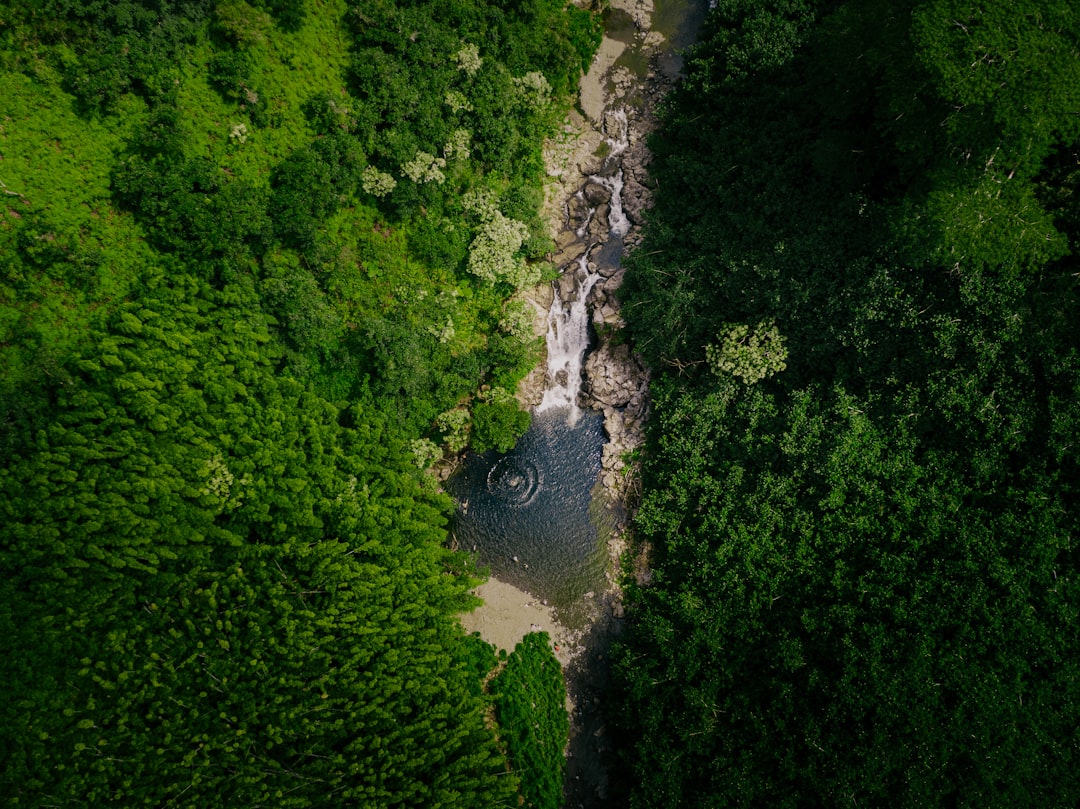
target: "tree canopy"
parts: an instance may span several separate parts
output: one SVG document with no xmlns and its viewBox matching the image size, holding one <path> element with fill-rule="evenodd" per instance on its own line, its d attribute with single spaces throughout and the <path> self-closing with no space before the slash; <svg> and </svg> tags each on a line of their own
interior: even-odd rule
<svg viewBox="0 0 1080 809">
<path fill-rule="evenodd" d="M 421 469 L 463 449 L 468 436 L 500 447 L 526 429 L 528 417 L 506 396 L 536 359 L 533 337 L 509 326 L 514 279 L 480 279 L 470 272 L 470 254 L 484 227 L 462 200 L 480 197 L 522 237 L 500 257 L 522 274 L 546 247 L 538 213 L 541 139 L 556 122 L 599 30 L 593 14 L 558 2 L 512 3 L 466 0 L 442 3 L 244 0 L 91 2 L 37 0 L 0 4 L 0 644 L 0 791 L 11 806 L 104 805 L 465 807 L 517 805 L 522 786 L 485 684 L 497 661 L 456 619 L 475 604 L 473 563 L 445 546 L 450 502 Z"/>
<path fill-rule="evenodd" d="M 655 581 L 633 589 L 633 623 L 618 652 L 615 720 L 632 741 L 625 758 L 629 806 L 1037 806 L 1078 800 L 1077 549 L 1078 472 L 1073 436 L 1080 399 L 1075 197 L 1080 19 L 1071 3 L 728 1 L 715 4 L 654 140 L 656 201 L 643 246 L 631 257 L 624 294 L 628 335 L 654 368 L 654 409 L 635 531 L 651 547 Z M 772 342 L 787 355 L 764 363 Z"/>
</svg>

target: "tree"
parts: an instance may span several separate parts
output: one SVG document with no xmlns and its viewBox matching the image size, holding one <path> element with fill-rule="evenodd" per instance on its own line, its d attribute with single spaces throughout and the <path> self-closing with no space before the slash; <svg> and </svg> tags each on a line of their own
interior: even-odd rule
<svg viewBox="0 0 1080 809">
<path fill-rule="evenodd" d="M 552 650 L 550 638 L 546 632 L 530 632 L 518 643 L 506 662 L 505 666 L 492 682 L 491 689 L 496 699 L 496 713 L 505 738 L 511 765 L 521 776 L 524 805 L 538 809 L 557 809 L 563 805 L 564 750 L 569 738 L 569 721 L 565 706 L 566 697 L 562 669 Z"/>
<path fill-rule="evenodd" d="M 529 265 L 519 251 L 529 235 L 527 227 L 522 223 L 506 217 L 498 210 L 494 210 L 478 227 L 469 251 L 468 270 L 475 276 L 490 283 L 506 283 L 516 291 L 536 285 L 539 281 L 539 271 L 535 265 Z"/>
<path fill-rule="evenodd" d="M 358 403 L 345 414 L 276 372 L 268 325 L 250 290 L 233 286 L 219 293 L 182 276 L 150 297 L 124 307 L 95 349 L 77 363 L 78 376 L 17 445 L 0 477 L 7 530 L 0 553 L 5 588 L 3 673 L 11 698 L 4 703 L 4 792 L 29 806 L 43 799 L 148 801 L 193 800 L 206 806 L 267 802 L 308 807 L 331 792 L 359 802 L 423 806 L 497 804 L 515 791 L 484 717 L 484 704 L 460 663 L 467 654 L 454 613 L 470 606 L 469 576 L 448 575 L 463 563 L 443 547 L 446 498 L 422 487 L 404 441 L 377 413 Z"/>
<path fill-rule="evenodd" d="M 515 445 L 519 437 L 527 431 L 531 422 L 531 417 L 528 411 L 523 410 L 512 394 L 501 388 L 494 388 L 484 399 L 473 406 L 471 447 L 479 453 L 492 449 L 502 453 L 509 452 Z"/>
<path fill-rule="evenodd" d="M 706 359 L 711 369 L 716 375 L 731 374 L 740 378 L 747 384 L 752 384 L 784 370 L 786 366 L 787 353 L 783 338 L 773 323 L 761 322 L 753 330 L 746 324 L 726 324 L 721 330 L 723 339 L 719 345 L 711 344 L 706 346 Z"/>
</svg>

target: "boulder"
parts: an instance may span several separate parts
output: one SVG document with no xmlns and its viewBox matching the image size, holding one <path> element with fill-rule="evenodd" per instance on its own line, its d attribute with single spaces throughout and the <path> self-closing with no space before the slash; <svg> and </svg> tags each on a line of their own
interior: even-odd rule
<svg viewBox="0 0 1080 809">
<path fill-rule="evenodd" d="M 580 234 L 588 224 L 593 214 L 593 209 L 589 206 L 582 193 L 578 193 L 568 199 L 566 207 L 567 221 L 568 228 L 573 232 Z"/>
<path fill-rule="evenodd" d="M 635 396 L 640 393 L 647 383 L 646 372 L 640 363 L 633 355 L 627 345 L 623 344 L 614 346 L 609 343 L 605 343 L 589 355 L 585 364 L 585 370 L 589 393 L 592 398 L 603 405 L 619 408 L 627 406 Z"/>
<path fill-rule="evenodd" d="M 586 247 L 584 243 L 573 230 L 563 230 L 557 237 L 555 250 L 551 255 L 551 261 L 556 267 L 563 268 L 577 261 L 585 251 Z"/>
<path fill-rule="evenodd" d="M 608 218 L 610 211 L 608 204 L 603 204 L 596 208 L 595 212 L 588 224 L 588 237 L 591 242 L 598 243 L 607 241 L 609 234 L 609 229 Z"/>
<path fill-rule="evenodd" d="M 608 203 L 611 198 L 611 190 L 604 185 L 594 182 L 590 182 L 584 187 L 583 192 L 586 201 L 593 207 Z"/>
<path fill-rule="evenodd" d="M 565 303 L 575 300 L 578 294 L 578 284 L 574 267 L 569 267 L 558 277 L 557 282 L 559 293 L 559 298 Z"/>
<path fill-rule="evenodd" d="M 622 194 L 623 209 L 628 219 L 635 225 L 643 225 L 643 211 L 651 205 L 651 195 L 649 190 L 635 179 L 630 179 L 625 182 Z"/>
<path fill-rule="evenodd" d="M 539 364 L 519 383 L 516 393 L 517 400 L 524 409 L 530 409 L 540 404 L 544 395 L 546 376 L 546 364 Z"/>
</svg>

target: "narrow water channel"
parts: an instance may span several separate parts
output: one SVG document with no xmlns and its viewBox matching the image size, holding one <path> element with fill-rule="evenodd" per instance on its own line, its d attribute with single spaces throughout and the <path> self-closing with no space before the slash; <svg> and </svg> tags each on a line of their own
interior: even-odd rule
<svg viewBox="0 0 1080 809">
<path fill-rule="evenodd" d="M 584 361 L 594 337 L 588 303 L 592 287 L 615 271 L 621 259 L 623 238 L 630 226 L 620 206 L 623 181 L 620 159 L 628 144 L 628 119 L 623 109 L 606 113 L 604 126 L 608 153 L 598 172 L 587 179 L 607 190 L 602 240 L 588 226 L 600 214 L 577 192 L 587 210 L 584 224 L 576 231 L 585 248 L 580 258 L 561 268 L 561 281 L 554 284 L 548 317 L 546 387 L 528 431 L 509 454 L 487 453 L 468 457 L 461 471 L 447 481 L 446 487 L 459 503 L 454 529 L 458 547 L 475 553 L 496 578 L 512 584 L 554 606 L 562 625 L 580 630 L 591 617 L 582 602 L 585 594 L 606 589 L 607 544 L 614 522 L 598 482 L 605 440 L 602 415 L 580 408 Z"/>
<path fill-rule="evenodd" d="M 444 486 L 459 504 L 452 528 L 458 549 L 473 551 L 494 576 L 555 607 L 557 620 L 575 637 L 565 673 L 572 708 L 565 788 L 568 809 L 602 809 L 617 805 L 619 788 L 610 782 L 617 742 L 606 733 L 603 706 L 607 697 L 607 652 L 623 616 L 620 593 L 611 576 L 608 541 L 620 528 L 600 482 L 613 474 L 609 459 L 625 449 L 630 418 L 644 421 L 646 410 L 634 397 L 603 396 L 594 370 L 583 386 L 587 352 L 596 348 L 596 323 L 610 331 L 619 327 L 617 293 L 624 245 L 636 243 L 647 157 L 644 140 L 651 129 L 652 105 L 683 67 L 679 51 L 692 43 L 708 9 L 709 0 L 610 0 L 604 43 L 583 83 L 580 109 L 593 133 L 594 160 L 577 175 L 582 185 L 571 185 L 560 240 L 560 278 L 553 286 L 553 300 L 548 316 L 545 390 L 533 414 L 533 426 L 510 453 L 471 455 Z M 609 376 L 616 364 L 603 360 L 606 375 L 620 384 L 627 379 Z M 605 345 L 590 362 L 613 356 Z M 610 424 L 621 424 L 622 444 Z M 634 210 L 624 210 L 626 200 L 637 200 Z M 647 381 L 640 369 L 642 391 Z"/>
</svg>

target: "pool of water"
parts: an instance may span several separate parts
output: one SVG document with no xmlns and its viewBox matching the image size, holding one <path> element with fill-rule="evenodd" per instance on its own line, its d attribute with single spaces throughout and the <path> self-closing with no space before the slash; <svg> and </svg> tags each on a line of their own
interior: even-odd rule
<svg viewBox="0 0 1080 809">
<path fill-rule="evenodd" d="M 655 0 L 651 24 L 652 29 L 665 37 L 667 44 L 658 56 L 657 65 L 662 73 L 673 80 L 680 74 L 684 63 L 682 52 L 694 43 L 708 10 L 708 0 Z M 640 79 L 645 79 L 651 67 L 649 54 L 642 49 L 638 35 L 638 30 L 630 14 L 618 9 L 610 9 L 604 13 L 605 35 L 626 45 L 615 64 L 625 68 Z"/>
<path fill-rule="evenodd" d="M 680 53 L 694 43 L 708 10 L 708 0 L 654 0 L 654 10 L 652 18 L 652 27 L 666 37 L 670 48 L 660 57 L 660 68 L 666 75 L 675 76 L 682 71 L 683 59 Z"/>
<path fill-rule="evenodd" d="M 446 482 L 446 489 L 460 503 L 451 529 L 460 549 L 477 553 L 480 563 L 498 577 L 555 606 L 563 623 L 571 627 L 585 620 L 583 595 L 603 588 L 607 561 L 606 543 L 611 527 L 611 517 L 597 484 L 605 438 L 599 413 L 583 411 L 571 425 L 569 409 L 552 409 L 534 414 L 532 426 L 512 451 L 504 455 L 492 452 L 469 456 L 458 472 Z"/>
</svg>

